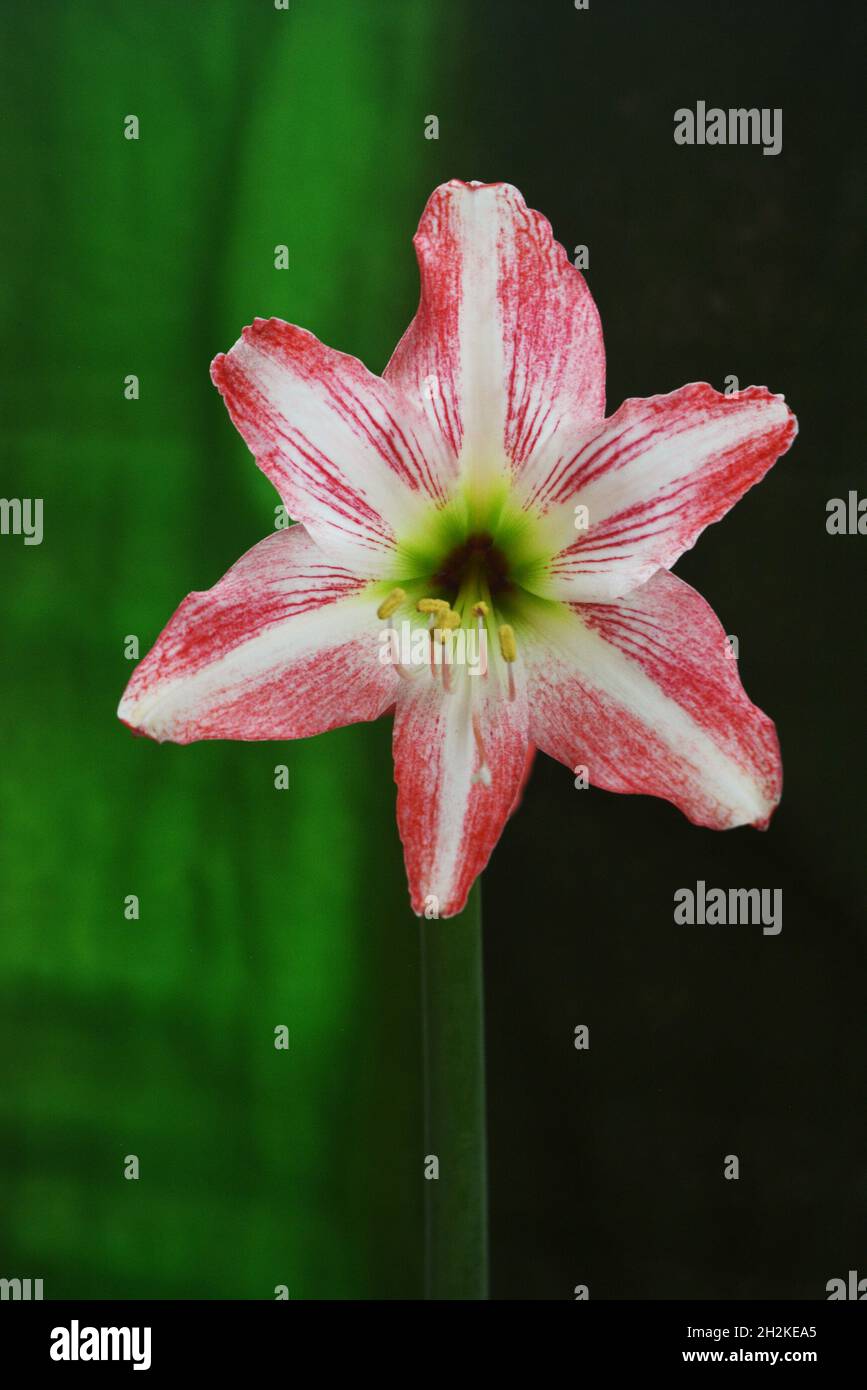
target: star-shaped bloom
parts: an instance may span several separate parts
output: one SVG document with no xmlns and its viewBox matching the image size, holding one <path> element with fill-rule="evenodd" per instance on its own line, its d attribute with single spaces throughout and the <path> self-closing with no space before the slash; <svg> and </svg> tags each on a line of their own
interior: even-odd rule
<svg viewBox="0 0 867 1390">
<path fill-rule="evenodd" d="M 276 531 L 246 553 L 211 590 L 188 595 L 128 684 L 118 714 L 132 728 L 158 740 L 295 739 L 393 712 L 397 814 L 414 910 L 444 917 L 459 912 L 518 800 L 535 748 L 586 774 L 597 788 L 662 796 L 702 827 L 765 826 L 780 796 L 781 768 L 775 727 L 744 693 L 723 629 L 707 602 L 669 569 L 788 449 L 797 426 L 782 397 L 756 386 L 726 397 L 702 382 L 647 399 L 629 399 L 605 418 L 603 338 L 594 299 L 545 221 L 510 185 L 451 182 L 432 193 L 415 238 L 421 276 L 420 307 L 381 377 L 281 319 L 257 319 L 211 368 L 233 421 L 296 524 Z"/>
</svg>

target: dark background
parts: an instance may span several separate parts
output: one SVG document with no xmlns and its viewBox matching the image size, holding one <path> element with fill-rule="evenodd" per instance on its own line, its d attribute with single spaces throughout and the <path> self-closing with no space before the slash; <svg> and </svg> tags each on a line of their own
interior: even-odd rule
<svg viewBox="0 0 867 1390">
<path fill-rule="evenodd" d="M 467 93 L 465 146 L 481 178 L 508 175 L 551 219 L 560 240 L 590 246 L 589 280 L 606 330 L 609 411 L 627 395 L 650 395 L 698 378 L 722 387 L 727 374 L 785 393 L 801 424 L 791 454 L 676 566 L 739 638 L 741 676 L 752 699 L 775 718 L 783 750 L 785 791 L 770 830 L 718 833 L 690 826 L 673 808 L 652 800 L 576 791 L 564 770 L 539 758 L 521 812 L 508 827 L 485 882 L 494 1278 L 500 1296 L 556 1297 L 580 1281 L 602 1298 L 818 1298 L 829 1278 L 867 1264 L 865 1082 L 863 539 L 825 533 L 825 501 L 863 487 L 864 155 L 856 54 L 863 49 L 862 10 L 853 5 L 592 3 L 587 14 L 563 6 L 520 6 L 503 34 L 503 6 L 486 4 L 473 58 L 507 101 L 496 108 Z M 753 147 L 676 147 L 671 136 L 673 111 L 702 99 L 709 105 L 783 107 L 783 150 L 774 158 Z M 672 922 L 672 893 L 702 878 L 710 885 L 783 889 L 783 933 L 765 938 L 757 927 L 681 927 Z M 589 1053 L 569 1048 L 578 1022 L 592 1030 Z M 740 1155 L 740 1180 L 722 1179 L 725 1154 Z"/>
<path fill-rule="evenodd" d="M 606 334 L 609 404 L 731 374 L 784 393 L 801 421 L 794 449 L 677 567 L 737 637 L 747 693 L 778 722 L 785 768 L 785 796 L 768 833 L 700 831 L 663 802 L 574 789 L 569 771 L 542 758 L 484 878 L 493 1296 L 568 1299 L 579 1282 L 596 1298 L 824 1298 L 828 1279 L 867 1272 L 864 965 L 863 537 L 826 534 L 826 501 L 864 486 L 864 171 L 860 4 L 747 3 L 533 0 L 316 0 L 277 14 L 266 0 L 21 5 L 2 0 L 2 174 L 10 205 L 3 229 L 2 495 L 45 497 L 44 545 L 0 538 L 4 733 L 0 777 L 0 1275 L 44 1277 L 47 1297 L 270 1297 L 277 1282 L 299 1297 L 417 1297 L 422 1287 L 417 925 L 408 910 L 394 820 L 389 727 L 356 728 L 298 745 L 155 746 L 130 738 L 113 717 L 128 671 L 122 639 L 138 633 L 144 652 L 185 593 L 210 584 L 272 526 L 275 498 L 230 427 L 206 369 L 254 315 L 281 314 L 380 370 L 415 308 L 418 284 L 409 241 L 428 192 L 448 177 L 514 182 L 570 251 L 583 243 Z M 674 110 L 706 105 L 783 107 L 783 151 L 673 144 Z M 696 884 L 783 889 L 783 929 L 676 926 L 672 894 Z M 123 921 L 123 896 L 142 895 L 141 923 Z M 290 1053 L 273 1052 L 273 1026 L 290 1026 Z M 126 113 L 140 114 L 141 141 L 122 140 Z M 286 761 L 291 792 L 273 791 L 273 765 Z M 122 399 L 126 373 L 141 374 L 141 400 Z M 274 271 L 273 246 L 290 245 L 290 272 Z M 121 1177 L 128 1152 L 141 1156 L 140 1182 Z M 440 116 L 439 141 L 422 138 L 427 113 Z M 723 1179 L 725 1155 L 739 1155 L 740 1180 Z M 590 1026 L 590 1051 L 572 1047 L 579 1023 Z"/>
</svg>

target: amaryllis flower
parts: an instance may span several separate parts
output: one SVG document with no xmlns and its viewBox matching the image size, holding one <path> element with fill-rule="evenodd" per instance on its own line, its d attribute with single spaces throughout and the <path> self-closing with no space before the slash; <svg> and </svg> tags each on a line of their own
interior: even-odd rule
<svg viewBox="0 0 867 1390">
<path fill-rule="evenodd" d="M 414 910 L 447 916 L 460 911 L 520 795 L 533 749 L 587 772 L 596 787 L 662 796 L 702 827 L 765 826 L 780 796 L 781 767 L 774 725 L 745 695 L 720 622 L 699 594 L 669 572 L 672 565 L 790 446 L 797 424 L 782 397 L 756 386 L 726 397 L 702 382 L 647 399 L 630 399 L 605 418 L 603 333 L 592 295 L 544 220 L 511 185 L 449 182 L 432 193 L 415 239 L 421 275 L 421 305 L 381 377 L 281 319 L 257 319 L 211 368 L 233 421 L 296 524 L 276 531 L 244 555 L 213 589 L 188 596 L 130 680 L 118 713 L 129 726 L 157 740 L 294 739 L 393 712 L 397 814 Z M 439 657 L 463 633 L 487 642 L 486 671 Z M 431 631 L 430 661 L 406 663 L 397 636 Z M 393 653 L 383 647 L 382 629 L 394 629 Z"/>
</svg>

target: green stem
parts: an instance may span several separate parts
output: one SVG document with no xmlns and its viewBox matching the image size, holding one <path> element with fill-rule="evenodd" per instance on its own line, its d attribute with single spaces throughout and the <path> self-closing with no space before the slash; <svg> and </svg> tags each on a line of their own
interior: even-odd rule
<svg viewBox="0 0 867 1390">
<path fill-rule="evenodd" d="M 436 1300 L 476 1300 L 488 1298 L 488 1227 L 481 887 L 477 881 L 462 915 L 448 920 L 420 920 L 425 1130 L 425 1298 Z M 434 1156 L 438 1161 L 438 1177 L 431 1177 Z"/>
</svg>

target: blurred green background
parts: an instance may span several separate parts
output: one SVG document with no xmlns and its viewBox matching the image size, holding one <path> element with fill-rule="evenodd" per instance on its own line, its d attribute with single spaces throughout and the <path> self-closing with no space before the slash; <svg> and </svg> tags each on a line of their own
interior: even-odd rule
<svg viewBox="0 0 867 1390">
<path fill-rule="evenodd" d="M 731 373 L 785 392 L 802 422 L 794 453 L 678 566 L 739 637 L 746 689 L 779 722 L 788 784 L 770 833 L 697 831 L 663 803 L 574 790 L 567 770 L 540 764 L 485 878 L 494 1295 L 555 1298 L 586 1281 L 593 1297 L 824 1297 L 824 1282 L 863 1262 L 867 1189 L 864 1105 L 863 539 L 826 536 L 825 501 L 863 483 L 864 398 L 857 359 L 864 278 L 864 164 L 856 81 L 862 9 L 843 4 L 827 19 L 810 3 L 550 3 L 432 0 L 223 0 L 2 3 L 2 495 L 45 498 L 44 544 L 0 538 L 3 739 L 0 792 L 0 1275 L 44 1278 L 46 1297 L 273 1297 L 419 1297 L 423 1285 L 418 928 L 408 909 L 397 835 L 387 722 L 298 744 L 161 746 L 132 738 L 113 715 L 130 670 L 123 639 L 137 634 L 143 654 L 186 592 L 208 586 L 272 527 L 276 496 L 254 466 L 208 378 L 208 364 L 255 315 L 282 315 L 380 371 L 415 308 L 418 281 L 410 240 L 428 192 L 446 177 L 511 180 L 549 217 L 566 248 L 586 243 L 609 356 L 609 403 Z M 689 935 L 672 923 L 672 891 L 696 881 L 784 888 L 784 931 L 777 939 L 744 927 Z M 784 153 L 674 147 L 672 112 L 696 101 L 784 107 Z M 741 1155 L 741 1182 L 722 1181 L 723 1155 Z M 591 1026 L 590 1053 L 571 1047 L 576 1024 Z M 123 1158 L 139 1155 L 140 1181 L 123 1180 Z M 290 790 L 274 790 L 274 765 L 287 763 Z M 140 400 L 123 399 L 127 374 L 140 377 Z M 140 921 L 122 915 L 129 893 L 140 895 Z M 126 115 L 139 116 L 140 140 L 123 139 Z M 289 270 L 274 270 L 275 245 L 289 246 Z M 289 1027 L 288 1053 L 272 1046 L 277 1024 Z M 440 116 L 440 140 L 423 138 L 429 113 Z"/>
<path fill-rule="evenodd" d="M 425 5 L 291 5 L 232 3 L 4 4 L 4 185 L 14 196 L 4 231 L 4 494 L 45 498 L 45 540 L 40 548 L 3 538 L 4 750 L 2 773 L 0 1020 L 3 1049 L 0 1272 L 40 1274 L 50 1296 L 267 1297 L 283 1282 L 293 1297 L 418 1294 L 421 1282 L 421 1168 L 417 940 L 395 835 L 389 728 L 351 729 L 309 744 L 157 747 L 128 736 L 113 714 L 133 664 L 124 659 L 124 637 L 138 634 L 143 655 L 185 593 L 209 585 L 273 526 L 276 495 L 255 467 L 207 376 L 210 361 L 255 314 L 287 316 L 381 371 L 418 295 L 410 235 L 436 174 L 422 132 L 427 82 L 446 16 Z M 123 1180 L 123 1157 L 139 1155 L 141 1180 Z M 140 895 L 140 921 L 123 918 L 128 893 Z M 274 766 L 289 765 L 290 790 L 274 789 Z M 289 246 L 289 270 L 274 270 L 275 245 Z M 140 377 L 140 399 L 124 399 L 126 374 Z M 277 1024 L 289 1026 L 289 1052 L 274 1050 Z M 140 118 L 139 141 L 123 138 L 128 113 Z"/>
</svg>

